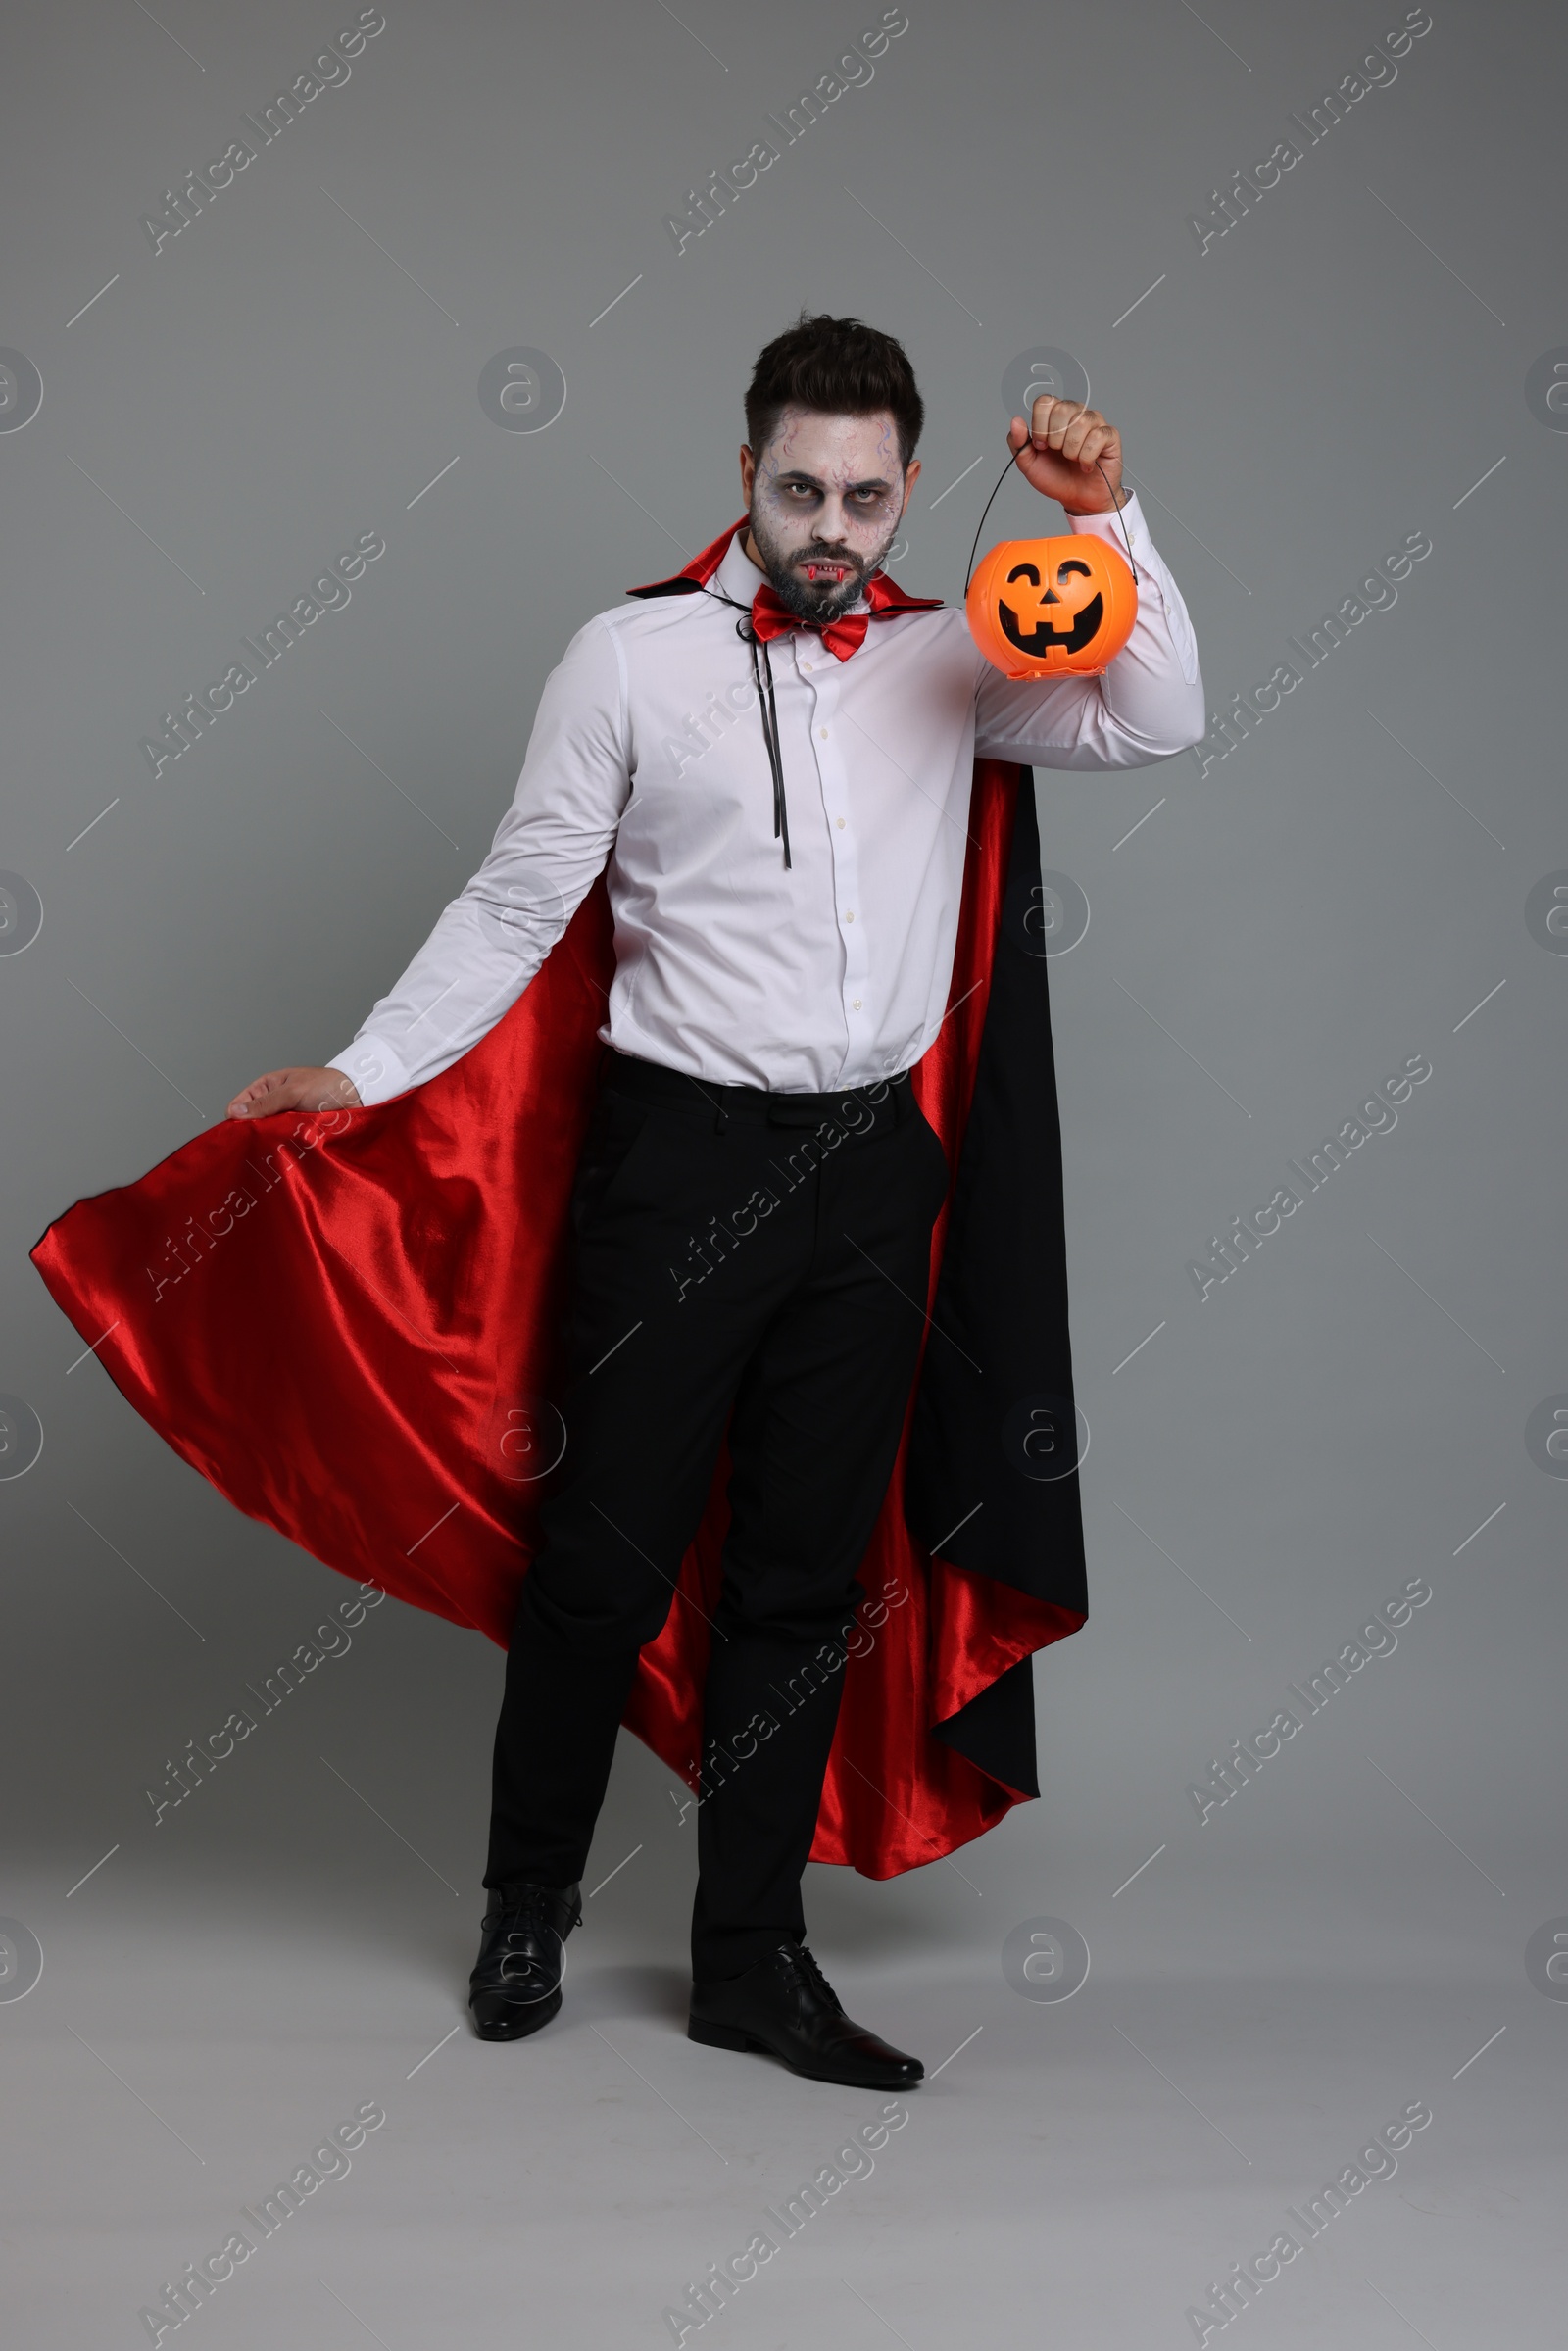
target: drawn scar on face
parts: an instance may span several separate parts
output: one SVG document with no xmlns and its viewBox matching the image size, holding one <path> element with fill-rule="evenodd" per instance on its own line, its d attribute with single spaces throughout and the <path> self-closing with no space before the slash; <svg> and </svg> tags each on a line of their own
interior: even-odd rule
<svg viewBox="0 0 1568 2351">
<path fill-rule="evenodd" d="M 806 522 L 812 537 L 817 528 L 823 491 L 839 493 L 840 525 L 847 540 L 863 540 L 869 545 L 884 539 L 903 512 L 904 473 L 893 420 L 884 416 L 877 440 L 873 473 L 866 473 L 863 446 L 806 463 L 805 428 L 818 413 L 792 406 L 782 411 L 773 433 L 757 461 L 756 492 L 772 520 Z M 830 437 L 842 443 L 862 420 L 847 417 Z"/>
</svg>

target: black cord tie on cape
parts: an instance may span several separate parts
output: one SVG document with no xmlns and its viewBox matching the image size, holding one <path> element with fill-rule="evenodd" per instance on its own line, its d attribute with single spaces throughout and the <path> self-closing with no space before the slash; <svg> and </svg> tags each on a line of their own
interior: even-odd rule
<svg viewBox="0 0 1568 2351">
<path fill-rule="evenodd" d="M 774 813 L 774 837 L 782 839 L 784 866 L 791 869 L 792 861 L 789 843 L 786 801 L 780 739 L 768 642 L 760 639 L 748 613 L 737 624 L 737 634 L 748 644 L 754 681 L 772 778 Z"/>
<path fill-rule="evenodd" d="M 703 585 L 701 592 L 726 604 L 740 613 L 735 632 L 749 648 L 754 684 L 772 781 L 774 816 L 773 838 L 782 840 L 784 866 L 792 869 L 780 736 L 769 649 L 766 641 L 759 638 L 752 621 L 751 609 L 723 591 Z"/>
</svg>

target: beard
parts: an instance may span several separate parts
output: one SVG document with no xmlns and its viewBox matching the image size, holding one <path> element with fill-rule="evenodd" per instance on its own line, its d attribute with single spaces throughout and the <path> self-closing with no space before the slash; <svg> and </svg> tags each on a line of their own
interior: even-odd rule
<svg viewBox="0 0 1568 2351">
<path fill-rule="evenodd" d="M 844 544 L 810 540 L 804 543 L 790 543 L 774 535 L 754 503 L 749 518 L 752 540 L 773 590 L 786 610 L 814 627 L 841 617 L 864 595 L 870 579 L 881 566 L 900 526 L 896 519 L 883 542 L 870 556 L 861 556 Z M 802 579 L 792 566 L 814 560 L 846 567 L 841 581 Z"/>
</svg>

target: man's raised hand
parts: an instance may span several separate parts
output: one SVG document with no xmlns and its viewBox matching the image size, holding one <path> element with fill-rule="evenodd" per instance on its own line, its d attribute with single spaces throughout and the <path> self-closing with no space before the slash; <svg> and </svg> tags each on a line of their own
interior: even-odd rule
<svg viewBox="0 0 1568 2351">
<path fill-rule="evenodd" d="M 1020 416 L 1012 417 L 1007 437 L 1019 469 L 1038 491 L 1058 501 L 1069 514 L 1107 514 L 1124 502 L 1121 493 L 1122 451 L 1119 433 L 1099 411 L 1075 401 L 1044 395 L 1034 400 L 1030 424 Z"/>
<path fill-rule="evenodd" d="M 339 1069 L 326 1067 L 290 1067 L 268 1072 L 243 1089 L 227 1105 L 227 1117 L 254 1117 L 293 1110 L 317 1111 L 345 1106 L 364 1106 L 352 1080 Z"/>
</svg>

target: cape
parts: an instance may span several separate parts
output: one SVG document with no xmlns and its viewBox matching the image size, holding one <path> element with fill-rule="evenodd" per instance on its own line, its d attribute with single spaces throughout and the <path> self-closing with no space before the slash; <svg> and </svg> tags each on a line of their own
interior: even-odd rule
<svg viewBox="0 0 1568 2351">
<path fill-rule="evenodd" d="M 370 1107 L 222 1121 L 184 1144 L 136 1182 L 76 1201 L 29 1251 L 51 1295 L 128 1401 L 175 1451 L 234 1504 L 342 1574 L 506 1643 L 564 1430 L 557 1410 L 571 1181 L 594 1096 L 614 950 L 603 874 L 527 988 L 481 1042 L 436 1077 Z M 943 1857 L 1038 1793 L 1031 1655 L 1086 1622 L 1085 1576 L 1068 1324 L 1059 1128 L 1040 905 L 1039 848 L 1030 771 L 978 760 L 948 1016 L 911 1079 L 954 1173 L 933 1234 L 925 1339 L 893 1473 L 861 1569 L 863 1643 L 851 1657 L 810 1856 L 884 1879 Z M 623 1721 L 689 1788 L 697 1788 L 704 1677 L 726 1521 L 727 1449 L 721 1449 L 706 1510 L 678 1578 L 690 1598 L 643 1650 Z M 731 530 L 672 579 L 633 594 L 694 593 L 721 562 Z M 878 609 L 923 610 L 886 582 Z"/>
</svg>

